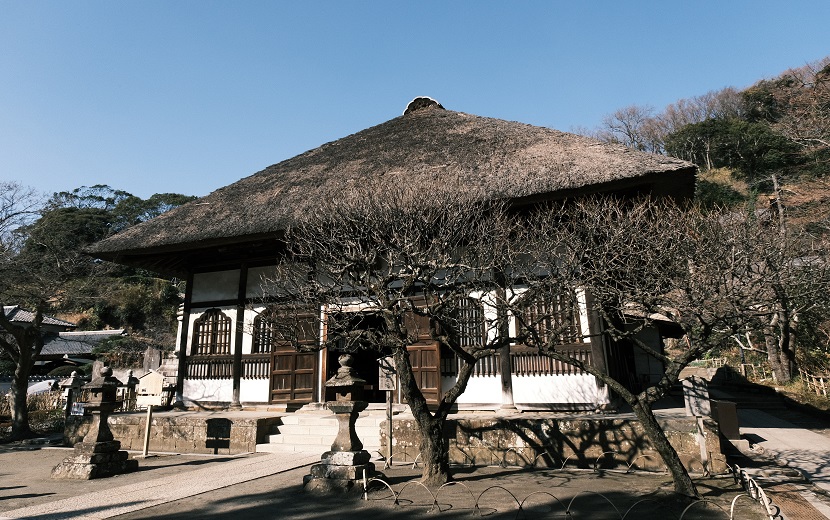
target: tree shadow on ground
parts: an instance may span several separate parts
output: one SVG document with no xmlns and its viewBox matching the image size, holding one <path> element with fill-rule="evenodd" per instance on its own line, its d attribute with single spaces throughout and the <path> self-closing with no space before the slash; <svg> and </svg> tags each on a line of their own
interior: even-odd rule
<svg viewBox="0 0 830 520">
<path fill-rule="evenodd" d="M 199 466 L 213 463 L 226 462 L 235 460 L 235 457 L 222 457 L 220 458 L 213 457 L 209 458 L 194 460 L 171 464 L 157 465 L 143 465 L 140 463 L 148 459 L 139 459 L 139 468 L 135 471 L 140 472 L 158 470 L 171 467 L 182 466 Z"/>
<path fill-rule="evenodd" d="M 417 472 L 408 469 L 388 479 L 393 490 L 381 485 L 374 487 L 369 501 L 362 501 L 360 493 L 328 495 L 304 492 L 294 475 L 289 477 L 291 484 L 285 485 L 286 477 L 260 479 L 257 492 L 248 493 L 244 484 L 119 517 L 124 520 L 162 517 L 181 520 L 232 517 L 236 520 L 281 518 L 362 520 L 419 518 L 454 519 L 477 517 L 521 519 L 560 518 L 569 510 L 571 519 L 618 520 L 630 510 L 627 517 L 642 520 L 667 520 L 679 518 L 686 507 L 692 506 L 683 520 L 727 519 L 730 498 L 740 490 L 730 479 L 721 479 L 719 484 L 703 487 L 705 500 L 699 503 L 664 488 L 665 475 L 606 474 L 602 478 L 586 471 L 512 470 L 489 468 L 487 474 L 472 474 L 457 482 L 439 489 L 427 489 L 418 482 Z M 751 511 L 754 504 L 747 502 L 738 519 L 762 519 Z"/>
</svg>

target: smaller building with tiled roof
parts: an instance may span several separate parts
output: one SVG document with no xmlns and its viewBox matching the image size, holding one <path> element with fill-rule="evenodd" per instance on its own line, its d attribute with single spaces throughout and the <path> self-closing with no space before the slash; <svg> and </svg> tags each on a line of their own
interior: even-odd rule
<svg viewBox="0 0 830 520">
<path fill-rule="evenodd" d="M 25 324 L 32 324 L 35 320 L 35 313 L 31 311 L 21 308 L 19 305 L 3 306 L 4 313 L 7 319 L 12 323 Z M 50 316 L 44 315 L 42 319 L 41 327 L 48 332 L 63 332 L 73 330 L 78 326 L 73 323 Z"/>
<path fill-rule="evenodd" d="M 62 356 L 66 355 L 70 357 L 85 356 L 90 356 L 94 348 L 104 340 L 116 336 L 124 335 L 124 329 L 114 329 L 112 330 L 80 331 L 78 332 L 62 332 L 55 334 L 51 334 L 44 338 L 44 345 L 40 357 L 43 359 L 49 356 Z"/>
</svg>

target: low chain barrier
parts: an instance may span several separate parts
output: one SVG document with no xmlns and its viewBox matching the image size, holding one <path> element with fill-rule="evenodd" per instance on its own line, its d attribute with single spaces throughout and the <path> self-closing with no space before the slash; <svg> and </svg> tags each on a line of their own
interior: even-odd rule
<svg viewBox="0 0 830 520">
<path fill-rule="evenodd" d="M 433 493 L 428 487 L 418 480 L 406 482 L 396 491 L 391 484 L 380 477 L 364 480 L 363 500 L 392 500 L 395 507 L 413 507 L 417 502 L 409 497 L 413 489 L 426 491 L 428 498 L 428 513 L 439 513 L 451 510 L 458 513 L 460 506 L 447 503 L 447 489 L 453 486 L 461 486 L 464 497 L 469 497 L 468 507 L 478 516 L 487 516 L 498 512 L 481 501 L 483 497 L 490 498 L 494 493 L 506 494 L 516 506 L 516 518 L 531 518 L 540 513 L 563 514 L 565 518 L 583 518 L 573 507 L 575 500 L 586 495 L 595 495 L 603 500 L 622 520 L 638 517 L 644 507 L 649 503 L 660 504 L 654 498 L 644 498 L 637 501 L 623 512 L 607 497 L 601 493 L 590 491 L 580 491 L 566 504 L 552 493 L 539 491 L 531 493 L 522 499 L 504 486 L 496 485 L 488 487 L 476 496 L 464 482 L 455 481 L 444 484 Z M 700 514 L 703 508 L 708 518 L 727 518 L 731 520 L 740 520 L 735 515 L 735 509 L 739 499 L 748 499 L 760 505 L 765 516 L 770 520 L 784 520 L 780 510 L 752 477 L 743 469 L 737 466 L 728 466 L 736 482 L 745 491 L 733 498 L 728 511 L 720 505 L 706 498 L 690 503 L 676 519 L 685 520 L 687 515 Z M 607 455 L 618 454 L 610 450 L 601 454 L 596 460 L 591 471 L 616 471 L 599 468 L 600 460 Z M 615 470 L 622 474 L 634 473 L 632 462 L 625 470 Z M 569 459 L 565 459 L 557 470 L 563 470 Z M 417 467 L 420 453 L 412 465 L 413 470 Z M 662 516 L 672 518 L 661 507 Z"/>
<path fill-rule="evenodd" d="M 747 497 L 758 502 L 763 508 L 765 513 L 770 520 L 779 520 L 783 519 L 780 508 L 774 505 L 772 501 L 764 491 L 753 478 L 748 475 L 746 471 L 739 466 L 730 466 L 736 483 L 740 485 L 746 493 L 735 497 L 732 502 L 732 509 L 734 510 L 735 503 L 742 497 Z"/>
<path fill-rule="evenodd" d="M 753 495 L 741 494 L 733 499 L 729 511 L 712 500 L 704 499 L 694 501 L 683 509 L 678 516 L 667 511 L 664 503 L 654 498 L 641 498 L 623 510 L 604 494 L 585 490 L 579 492 L 566 502 L 549 491 L 537 491 L 521 497 L 502 485 L 494 485 L 486 488 L 477 495 L 463 482 L 455 481 L 444 484 L 434 492 L 417 479 L 403 483 L 397 490 L 388 482 L 381 478 L 373 478 L 366 482 L 363 498 L 367 501 L 378 501 L 391 500 L 395 508 L 426 507 L 426 513 L 434 514 L 450 512 L 455 515 L 466 509 L 474 516 L 485 517 L 501 512 L 489 503 L 500 499 L 515 508 L 515 518 L 539 518 L 540 514 L 554 515 L 570 519 L 595 518 L 597 508 L 622 520 L 641 518 L 647 507 L 652 512 L 659 511 L 661 518 L 683 520 L 700 517 L 703 513 L 706 518 L 740 520 L 734 513 L 737 499 Z M 782 519 L 776 507 L 775 513 L 769 514 L 771 502 L 766 502 L 766 510 L 770 520 Z M 590 511 L 579 511 L 574 505 L 586 501 L 591 501 Z M 451 496 L 450 488 L 461 488 L 460 492 Z M 753 489 L 763 494 L 757 483 Z M 426 499 L 418 502 L 419 496 Z M 766 495 L 760 495 L 767 501 Z"/>
</svg>

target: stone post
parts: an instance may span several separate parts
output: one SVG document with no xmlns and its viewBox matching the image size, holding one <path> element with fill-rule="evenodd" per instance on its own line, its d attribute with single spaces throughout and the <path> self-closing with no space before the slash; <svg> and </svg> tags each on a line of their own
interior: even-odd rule
<svg viewBox="0 0 830 520">
<path fill-rule="evenodd" d="M 78 374 L 77 371 L 73 371 L 70 376 L 70 377 L 61 381 L 59 386 L 62 390 L 65 403 L 65 417 L 69 417 L 71 413 L 73 403 L 76 402 L 81 390 L 82 385 L 84 381 Z"/>
</svg>

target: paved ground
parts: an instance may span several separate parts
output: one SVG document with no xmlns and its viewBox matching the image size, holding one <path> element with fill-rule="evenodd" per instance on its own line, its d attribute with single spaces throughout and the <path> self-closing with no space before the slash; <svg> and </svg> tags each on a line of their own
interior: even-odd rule
<svg viewBox="0 0 830 520">
<path fill-rule="evenodd" d="M 139 472 L 95 481 L 58 481 L 49 479 L 50 470 L 72 451 L 64 448 L 0 445 L 0 518 L 67 518 L 96 519 L 101 518 L 138 519 L 163 517 L 183 519 L 232 517 L 236 520 L 250 518 L 349 519 L 442 517 L 534 518 L 563 516 L 567 509 L 573 518 L 612 519 L 628 518 L 670 520 L 679 518 L 689 502 L 673 494 L 667 474 L 603 472 L 580 470 L 524 470 L 516 468 L 457 468 L 455 477 L 461 484 L 430 491 L 415 483 L 420 472 L 404 465 L 384 470 L 395 494 L 380 486 L 367 503 L 354 496 L 321 496 L 304 493 L 301 483 L 309 465 L 319 459 L 318 453 L 261 454 L 232 457 L 188 455 L 162 455 L 140 461 Z M 757 445 L 744 462 L 783 512 L 784 519 L 823 520 L 830 518 L 830 494 L 825 495 L 829 483 L 830 437 L 761 412 L 740 411 L 742 431 Z M 696 481 L 706 501 L 693 504 L 683 519 L 729 518 L 730 502 L 742 492 L 730 476 Z M 759 507 L 745 496 L 738 499 L 735 519 L 763 519 Z M 798 472 L 777 469 L 774 456 L 807 474 L 816 483 L 815 487 L 793 475 Z"/>
<path fill-rule="evenodd" d="M 457 468 L 456 476 L 461 484 L 445 487 L 436 495 L 437 508 L 433 508 L 433 495 L 416 482 L 420 473 L 409 466 L 399 466 L 386 470 L 386 475 L 398 497 L 398 506 L 387 489 L 379 487 L 367 503 L 358 496 L 320 496 L 302 492 L 302 477 L 309 471 L 305 465 L 320 458 L 318 454 L 261 454 L 231 458 L 172 455 L 141 461 L 142 471 L 99 481 L 52 481 L 47 476 L 50 468 L 70 452 L 66 449 L 8 450 L 1 454 L 0 517 L 44 519 L 74 518 L 87 519 L 108 518 L 131 519 L 164 517 L 184 519 L 233 517 L 237 519 L 287 518 L 300 519 L 336 518 L 340 519 L 409 518 L 438 515 L 447 518 L 468 517 L 475 513 L 476 502 L 481 514 L 494 518 L 516 518 L 521 503 L 525 519 L 536 517 L 541 513 L 562 515 L 567 507 L 575 518 L 618 519 L 635 504 L 636 518 L 678 518 L 689 502 L 672 494 L 669 480 L 664 474 L 631 474 L 577 470 L 546 470 L 530 471 L 513 468 Z M 719 509 L 729 510 L 729 501 L 740 491 L 730 477 L 699 482 L 700 489 L 712 503 L 697 504 L 686 518 L 726 518 Z M 745 499 L 739 505 L 740 518 L 762 519 L 755 504 Z"/>
<path fill-rule="evenodd" d="M 792 417 L 793 411 L 764 412 L 758 409 L 738 410 L 741 436 L 751 442 L 753 453 L 749 471 L 757 476 L 762 486 L 773 494 L 779 493 L 779 501 L 784 509 L 789 509 L 791 514 L 785 518 L 797 518 L 801 520 L 830 518 L 830 438 L 827 434 L 828 421 L 804 416 Z M 797 472 L 804 476 L 811 485 L 804 485 L 795 480 L 787 484 L 788 476 Z M 798 504 L 798 497 L 806 499 L 810 506 L 802 510 L 802 505 Z M 798 426 L 783 417 L 799 421 Z M 791 512 L 796 510 L 800 511 L 797 516 Z M 753 466 L 761 468 L 753 472 Z M 774 469 L 780 467 L 780 472 Z"/>
</svg>

